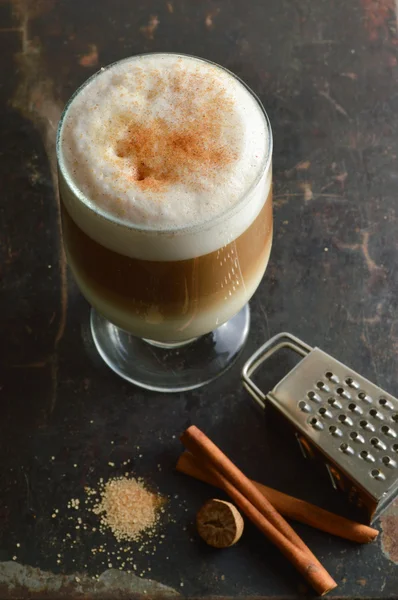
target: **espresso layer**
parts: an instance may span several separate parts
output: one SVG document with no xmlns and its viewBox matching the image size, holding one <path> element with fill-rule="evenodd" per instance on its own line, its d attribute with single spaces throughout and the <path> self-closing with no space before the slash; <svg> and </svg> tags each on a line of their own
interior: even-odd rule
<svg viewBox="0 0 398 600">
<path fill-rule="evenodd" d="M 112 314 L 103 314 L 114 323 L 118 312 L 125 317 L 116 324 L 134 332 L 126 323 L 128 314 L 135 321 L 139 320 L 144 328 L 148 327 L 151 331 L 147 336 L 156 338 L 156 327 L 169 320 L 171 328 L 177 326 L 179 330 L 172 339 L 180 339 L 182 330 L 193 331 L 195 319 L 199 320 L 206 314 L 211 312 L 214 323 L 219 325 L 231 316 L 227 306 L 234 306 L 236 299 L 238 311 L 254 291 L 253 282 L 259 283 L 268 261 L 272 237 L 272 201 L 270 192 L 259 214 L 246 231 L 233 241 L 213 252 L 192 259 L 173 261 L 151 261 L 136 259 L 122 255 L 102 246 L 79 228 L 63 206 L 63 221 L 64 239 L 71 267 L 88 300 L 95 305 L 94 296 L 99 299 L 103 313 L 107 306 L 112 307 Z"/>
<path fill-rule="evenodd" d="M 271 241 L 270 239 L 264 262 L 263 270 L 259 270 L 252 279 L 231 296 L 229 300 L 221 304 L 216 304 L 213 308 L 206 311 L 197 312 L 191 319 L 181 316 L 177 316 L 164 320 L 156 310 L 150 311 L 144 320 L 130 311 L 110 302 L 104 297 L 100 296 L 78 275 L 78 271 L 69 260 L 77 283 L 82 293 L 94 308 L 101 314 L 106 316 L 108 320 L 120 328 L 130 332 L 139 337 L 166 343 L 184 342 L 207 333 L 221 325 L 238 313 L 255 292 L 263 276 L 268 260 L 271 249 Z"/>
</svg>

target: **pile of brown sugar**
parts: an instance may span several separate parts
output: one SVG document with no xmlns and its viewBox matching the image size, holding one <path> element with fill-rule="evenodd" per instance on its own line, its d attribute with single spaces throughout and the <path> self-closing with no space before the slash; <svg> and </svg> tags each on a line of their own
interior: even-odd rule
<svg viewBox="0 0 398 600">
<path fill-rule="evenodd" d="M 152 569 L 152 561 L 160 549 L 166 545 L 165 525 L 177 524 L 168 506 L 171 498 L 158 492 L 153 485 L 130 470 L 132 458 L 119 463 L 107 462 L 112 470 L 107 478 L 101 477 L 84 486 L 84 495 L 77 490 L 75 496 L 68 500 L 66 513 L 57 507 L 53 507 L 51 516 L 63 537 L 59 537 L 54 554 L 54 567 L 58 570 L 70 567 L 69 561 L 80 568 L 92 572 L 91 579 L 98 580 L 106 569 L 116 569 L 129 574 L 134 573 L 140 577 L 150 576 Z M 134 461 L 138 465 L 143 456 L 140 452 L 140 447 L 136 445 Z M 179 502 L 179 508 L 188 511 L 184 503 Z M 161 465 L 157 464 L 158 471 L 162 470 Z M 78 468 L 79 464 L 73 464 L 74 468 Z M 19 557 L 15 551 L 15 561 Z M 165 555 L 166 561 L 171 557 Z"/>
<path fill-rule="evenodd" d="M 132 478 L 120 477 L 108 480 L 100 491 L 101 499 L 92 509 L 95 514 L 100 515 L 101 526 L 110 528 L 115 537 L 119 541 L 137 541 L 143 533 L 150 533 L 158 523 L 161 509 L 164 502 L 161 496 L 150 491 L 145 486 L 143 480 Z"/>
</svg>

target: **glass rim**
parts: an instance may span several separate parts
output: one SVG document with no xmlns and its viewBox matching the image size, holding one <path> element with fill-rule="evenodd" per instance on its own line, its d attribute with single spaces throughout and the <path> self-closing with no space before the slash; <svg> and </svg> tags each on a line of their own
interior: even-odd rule
<svg viewBox="0 0 398 600">
<path fill-rule="evenodd" d="M 267 113 L 260 99 L 246 83 L 237 75 L 225 67 L 208 59 L 193 55 L 176 52 L 148 52 L 134 55 L 115 61 L 106 66 L 102 67 L 82 83 L 75 91 L 65 105 L 58 124 L 56 139 L 56 156 L 58 168 L 64 178 L 66 183 L 78 200 L 84 204 L 87 208 L 104 219 L 124 228 L 140 232 L 159 235 L 182 234 L 186 232 L 205 230 L 212 227 L 227 217 L 232 216 L 241 209 L 247 199 L 260 182 L 265 173 L 269 171 L 272 162 L 273 138 L 271 124 Z M 90 83 L 104 72 L 119 64 L 146 56 L 157 56 L 171 55 L 184 57 L 201 61 L 214 66 L 224 71 L 244 86 L 259 107 L 264 118 L 266 128 L 268 135 L 268 142 L 263 161 L 256 176 L 250 185 L 243 193 L 234 204 L 215 216 L 197 225 L 193 225 L 164 229 L 130 223 L 118 217 L 107 212 L 95 204 L 87 197 L 73 180 L 61 158 L 61 135 L 63 126 L 69 110 L 74 100 Z"/>
</svg>

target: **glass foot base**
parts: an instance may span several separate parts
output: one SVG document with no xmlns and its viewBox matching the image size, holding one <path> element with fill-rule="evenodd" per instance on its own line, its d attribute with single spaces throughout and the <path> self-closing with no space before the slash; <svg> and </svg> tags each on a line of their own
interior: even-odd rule
<svg viewBox="0 0 398 600">
<path fill-rule="evenodd" d="M 163 392 L 176 392 L 194 389 L 205 385 L 223 373 L 234 363 L 245 343 L 248 335 L 250 322 L 250 311 L 247 303 L 238 313 L 227 322 L 212 332 L 186 343 L 168 346 L 137 338 L 115 326 L 93 309 L 91 311 L 91 330 L 97 350 L 108 366 L 120 376 L 138 386 L 151 390 Z"/>
</svg>

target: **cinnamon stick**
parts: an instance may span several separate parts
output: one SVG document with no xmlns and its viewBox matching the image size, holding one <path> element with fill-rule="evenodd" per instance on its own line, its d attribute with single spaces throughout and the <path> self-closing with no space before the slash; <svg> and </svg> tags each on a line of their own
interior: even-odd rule
<svg viewBox="0 0 398 600">
<path fill-rule="evenodd" d="M 295 545 L 278 529 L 226 478 L 213 468 L 209 467 L 211 474 L 218 482 L 220 486 L 229 496 L 246 516 L 281 552 L 303 576 L 319 595 L 323 596 L 336 587 L 336 583 L 320 563 L 314 557 Z"/>
<path fill-rule="evenodd" d="M 290 561 L 321 596 L 338 586 L 301 539 L 261 493 L 233 463 L 229 460 L 213 442 L 195 426 L 190 426 L 181 437 L 181 441 L 196 457 L 201 458 L 217 483 L 234 501 L 242 511 Z"/>
<path fill-rule="evenodd" d="M 252 480 L 254 485 L 271 503 L 283 516 L 308 525 L 336 536 L 358 543 L 369 543 L 375 540 L 379 533 L 377 529 L 368 526 L 337 515 L 312 504 L 276 490 Z M 186 451 L 179 457 L 176 467 L 178 471 L 217 487 L 218 483 L 200 460 L 190 453 Z"/>
<path fill-rule="evenodd" d="M 208 469 L 212 466 L 232 483 L 243 495 L 247 497 L 254 506 L 278 529 L 295 545 L 299 548 L 308 553 L 312 553 L 302 540 L 280 514 L 276 511 L 274 507 L 253 484 L 208 437 L 195 426 L 191 426 L 181 435 L 181 440 L 185 447 L 189 449 L 197 458 L 201 458 Z M 316 558 L 312 555 L 315 562 Z"/>
</svg>

